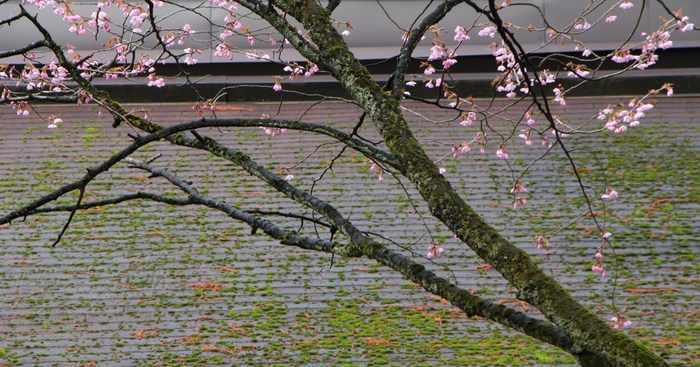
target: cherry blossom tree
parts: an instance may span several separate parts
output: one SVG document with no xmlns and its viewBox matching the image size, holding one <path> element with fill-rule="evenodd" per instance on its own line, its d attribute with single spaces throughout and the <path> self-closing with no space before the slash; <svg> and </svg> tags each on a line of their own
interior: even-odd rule
<svg viewBox="0 0 700 367">
<path fill-rule="evenodd" d="M 33 103 L 46 101 L 98 106 L 101 113 L 112 115 L 115 127 L 126 124 L 139 131 L 128 146 L 97 166 L 88 168 L 85 176 L 0 217 L 0 224 L 51 211 L 66 211 L 70 213 L 53 246 L 58 245 L 77 211 L 132 200 L 149 200 L 169 205 L 198 205 L 220 211 L 285 245 L 347 257 L 367 257 L 450 302 L 469 316 L 483 317 L 571 353 L 584 366 L 666 366 L 664 360 L 617 329 L 629 326 L 632 321 L 618 314 L 609 323 L 578 302 L 558 282 L 539 268 L 531 256 L 504 237 L 480 217 L 450 185 L 443 162 L 468 154 L 492 154 L 507 162 L 509 145 L 542 145 L 542 158 L 555 149 L 565 152 L 590 210 L 583 215 L 595 219 L 601 244 L 590 263 L 591 271 L 605 277 L 610 268 L 604 254 L 613 247 L 611 233 L 598 223 L 597 201 L 615 200 L 620 194 L 611 187 L 594 191 L 579 177 L 567 136 L 575 134 L 625 133 L 641 124 L 659 94 L 673 95 L 673 84 L 663 84 L 621 105 L 600 106 L 587 121 L 571 123 L 553 111 L 557 105 L 566 105 L 567 94 L 586 83 L 615 76 L 629 70 L 646 70 L 658 62 L 659 52 L 672 46 L 674 34 L 697 31 L 691 19 L 658 0 L 667 12 L 656 29 L 638 31 L 609 52 L 600 52 L 587 45 L 586 35 L 591 29 L 603 28 L 645 6 L 645 1 L 590 1 L 566 22 L 551 22 L 537 6 L 528 2 L 451 0 L 430 3 L 396 42 L 400 45 L 392 75 L 384 82 L 378 83 L 345 42 L 354 32 L 352 21 L 340 20 L 340 0 L 321 2 L 310 0 L 210 0 L 191 7 L 169 1 L 101 0 L 89 8 L 58 0 L 25 0 L 20 3 L 1 1 L 4 30 L 26 22 L 37 32 L 37 40 L 19 48 L 0 51 L 0 59 L 14 60 L 0 66 L 1 100 L 23 116 L 33 116 Z M 259 127 L 272 136 L 290 130 L 325 135 L 364 155 L 381 182 L 390 175 L 407 178 L 428 206 L 430 213 L 516 289 L 518 298 L 540 310 L 544 320 L 471 293 L 435 273 L 400 249 L 385 243 L 352 224 L 348 216 L 329 203 L 296 186 L 294 172 L 274 173 L 252 160 L 246 153 L 226 146 L 198 131 L 214 127 Z M 284 93 L 287 79 L 310 78 L 319 73 L 332 76 L 363 111 L 354 130 L 348 133 L 326 125 L 262 117 L 258 119 L 220 119 L 215 112 L 220 97 L 202 98 L 194 105 L 202 119 L 165 127 L 145 111 L 131 111 L 93 83 L 99 79 L 125 79 L 156 89 L 168 84 L 168 76 L 159 72 L 161 64 L 175 65 L 191 86 L 198 87 L 186 70 L 208 52 L 222 62 L 239 59 L 278 64 L 280 73 L 270 81 L 275 92 Z M 158 167 L 154 160 L 139 161 L 129 156 L 147 144 L 164 140 L 181 147 L 202 150 L 233 163 L 292 200 L 312 210 L 335 235 L 327 239 L 285 228 L 263 213 L 253 214 L 200 193 L 190 182 Z M 495 96 L 513 101 L 508 109 L 520 111 L 507 130 L 496 134 L 487 122 L 504 111 L 494 112 L 457 91 L 450 72 L 459 61 L 460 51 L 475 38 L 491 40 L 490 50 L 500 73 L 493 83 Z M 452 142 L 442 158 L 429 157 L 405 120 L 401 102 L 409 98 L 452 111 L 470 136 L 460 142 Z M 84 191 L 93 179 L 121 162 L 163 178 L 186 194 L 182 199 L 143 193 L 84 203 Z M 547 46 L 564 45 L 572 52 L 545 54 L 526 49 L 518 39 L 527 31 L 547 34 Z M 70 34 L 95 41 L 94 50 L 84 51 L 59 40 L 47 26 L 48 18 L 61 20 Z M 518 8 L 537 11 L 545 27 L 505 21 L 504 12 Z M 527 204 L 525 171 L 514 175 L 510 191 L 513 209 Z M 442 20 L 453 11 L 471 15 L 475 21 L 447 30 L 440 26 Z M 384 140 L 381 146 L 364 139 L 358 134 L 363 124 L 373 124 Z M 422 256 L 432 260 L 445 251 L 439 241 L 431 240 Z M 76 191 L 79 197 L 73 206 L 50 206 L 52 202 Z M 206 20 L 208 29 L 198 29 L 190 23 L 173 23 L 182 16 Z M 60 129 L 64 122 L 59 116 L 41 116 L 49 129 Z M 547 234 L 533 233 L 533 238 L 539 247 L 550 245 Z M 299 58 L 285 59 L 280 51 L 292 47 Z M 600 68 L 608 60 L 620 66 L 614 72 Z M 419 89 L 434 91 L 430 98 L 417 97 Z M 565 77 L 576 82 L 566 89 L 561 82 Z M 203 9 L 214 9 L 208 19 Z"/>
</svg>

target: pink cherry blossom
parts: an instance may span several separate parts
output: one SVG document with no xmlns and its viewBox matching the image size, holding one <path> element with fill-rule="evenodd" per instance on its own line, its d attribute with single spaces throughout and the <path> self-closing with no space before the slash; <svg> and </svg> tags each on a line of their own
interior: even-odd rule
<svg viewBox="0 0 700 367">
<path fill-rule="evenodd" d="M 262 129 L 266 135 L 270 135 L 271 137 L 275 137 L 276 135 L 280 135 L 286 132 L 286 129 L 282 129 L 267 127 L 263 127 L 259 128 Z"/>
<path fill-rule="evenodd" d="M 591 270 L 601 276 L 601 278 L 605 278 L 606 276 L 606 271 L 602 265 L 598 264 L 591 266 Z"/>
<path fill-rule="evenodd" d="M 184 60 L 186 64 L 191 65 L 197 64 L 198 60 L 193 56 L 196 54 L 202 54 L 202 50 L 195 49 L 189 48 L 184 49 L 185 54 L 186 52 L 185 60 Z"/>
<path fill-rule="evenodd" d="M 589 23 L 584 19 L 583 18 L 582 22 L 576 23 L 574 27 L 574 29 L 583 31 L 591 28 L 591 24 Z"/>
<path fill-rule="evenodd" d="M 465 114 L 462 114 L 461 119 L 460 125 L 465 127 L 470 126 L 478 119 L 477 114 L 472 111 Z"/>
<path fill-rule="evenodd" d="M 498 158 L 503 159 L 508 159 L 508 154 L 505 147 L 501 147 L 497 150 L 496 154 Z"/>
<path fill-rule="evenodd" d="M 494 38 L 495 35 L 497 31 L 496 27 L 492 26 L 487 26 L 479 31 L 478 34 L 478 35 L 483 37 L 488 36 L 492 38 Z"/>
<path fill-rule="evenodd" d="M 550 247 L 550 243 L 549 238 L 542 235 L 538 235 L 533 238 L 537 246 L 537 249 L 548 248 Z"/>
<path fill-rule="evenodd" d="M 273 90 L 277 92 L 282 91 L 283 89 L 281 83 L 282 78 L 278 76 L 276 76 L 275 79 L 275 83 L 273 87 Z"/>
<path fill-rule="evenodd" d="M 625 10 L 628 9 L 632 8 L 635 5 L 630 1 L 623 1 L 619 6 L 620 8 Z"/>
<path fill-rule="evenodd" d="M 529 130 L 521 130 L 522 133 L 518 135 L 518 137 L 524 140 L 525 145 L 529 146 L 533 144 L 532 143 L 530 135 L 531 129 Z"/>
<path fill-rule="evenodd" d="M 50 129 L 53 129 L 58 128 L 59 125 L 63 122 L 62 119 L 58 118 L 52 116 L 51 118 L 50 116 L 50 121 L 47 127 Z"/>
<path fill-rule="evenodd" d="M 673 84 L 669 83 L 667 83 L 662 86 L 661 90 L 666 89 L 667 93 L 666 93 L 668 97 L 673 96 L 674 93 L 673 88 Z"/>
<path fill-rule="evenodd" d="M 313 63 L 309 62 L 309 65 L 308 65 L 304 74 L 305 77 L 310 77 L 314 75 L 315 73 L 319 71 L 319 69 L 317 65 Z"/>
<path fill-rule="evenodd" d="M 427 59 L 429 61 L 438 60 L 447 57 L 447 54 L 443 46 L 436 44 L 431 47 L 431 52 Z"/>
<path fill-rule="evenodd" d="M 467 35 L 467 31 L 461 26 L 457 26 L 454 31 L 455 31 L 454 41 L 461 42 L 465 41 L 470 39 L 471 38 Z"/>
<path fill-rule="evenodd" d="M 642 112 L 647 111 L 653 108 L 654 107 L 653 104 L 647 103 L 645 104 L 643 104 L 637 107 L 636 110 L 638 112 Z"/>
<path fill-rule="evenodd" d="M 164 86 L 165 85 L 165 81 L 162 77 L 158 77 L 153 73 L 148 76 L 148 86 L 154 86 L 160 88 Z"/>
<path fill-rule="evenodd" d="M 566 105 L 566 100 L 565 102 L 563 88 L 560 84 L 558 87 L 553 89 L 553 92 L 555 95 L 554 101 L 559 103 L 559 104 L 563 106 Z"/>
<path fill-rule="evenodd" d="M 613 200 L 618 198 L 618 192 L 614 190 L 611 190 L 606 194 L 601 195 L 601 199 L 606 200 Z"/>
<path fill-rule="evenodd" d="M 431 259 L 435 258 L 441 254 L 444 250 L 440 245 L 439 243 L 434 243 L 436 242 L 431 241 L 430 245 L 429 243 L 428 251 L 426 255 L 427 259 Z"/>
<path fill-rule="evenodd" d="M 632 321 L 627 319 L 627 320 L 618 314 L 614 316 L 609 320 L 614 324 L 612 325 L 613 329 L 615 329 L 619 330 L 623 328 L 629 327 L 633 325 Z"/>
<path fill-rule="evenodd" d="M 452 66 L 457 63 L 457 60 L 453 58 L 448 58 L 444 60 L 443 59 L 442 65 L 443 63 L 443 68 L 447 70 L 448 69 Z"/>
<path fill-rule="evenodd" d="M 533 117 L 533 113 L 532 110 L 528 110 L 525 114 L 524 116 L 526 120 L 527 125 L 532 126 L 533 126 L 537 123 L 536 122 Z"/>
</svg>

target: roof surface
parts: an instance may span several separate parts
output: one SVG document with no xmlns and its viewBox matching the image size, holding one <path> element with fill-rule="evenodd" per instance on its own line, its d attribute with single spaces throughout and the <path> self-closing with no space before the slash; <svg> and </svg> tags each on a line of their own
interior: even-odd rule
<svg viewBox="0 0 700 367">
<path fill-rule="evenodd" d="M 41 215 L 0 227 L 0 366 L 235 366 L 436 365 L 574 365 L 574 360 L 555 349 L 484 320 L 469 318 L 389 271 L 365 259 L 341 259 L 281 245 L 212 210 L 198 207 L 169 207 L 142 201 L 78 213 L 59 246 L 50 247 L 67 218 L 67 213 Z M 556 232 L 585 211 L 579 188 L 561 150 L 533 164 L 525 177 L 529 203 L 517 211 L 510 208 L 512 177 L 505 161 L 495 158 L 498 136 L 493 132 L 487 155 L 480 155 L 477 149 L 458 159 L 451 158 L 451 146 L 472 138 L 478 129 L 443 120 L 453 117 L 451 112 L 417 104 L 406 104 L 406 115 L 431 156 L 441 160 L 452 183 L 476 210 L 513 242 L 530 253 L 577 298 L 607 320 L 616 313 L 611 303 L 635 324 L 624 331 L 645 342 L 676 365 L 700 365 L 699 339 L 700 167 L 700 128 L 698 124 L 700 97 L 661 98 L 639 128 L 622 135 L 608 133 L 570 138 L 582 177 L 599 190 L 604 187 L 597 159 L 608 162 L 608 186 L 620 192 L 620 199 L 607 204 L 614 211 L 605 224 L 614 235 L 615 253 L 605 252 L 609 276 L 603 280 L 589 270 L 600 242 L 589 218 L 581 220 L 551 237 L 551 249 L 536 249 L 532 236 Z M 361 229 L 415 251 L 415 258 L 481 296 L 520 308 L 512 289 L 427 213 L 411 188 L 405 191 L 388 173 L 382 183 L 365 158 L 348 150 L 312 189 L 331 203 Z M 19 118 L 10 108 L 0 108 L 0 208 L 4 213 L 60 186 L 131 142 L 127 134 L 136 132 L 124 125 L 116 129 L 92 107 L 39 105 L 41 115 L 53 114 L 64 119 L 60 129 L 50 130 L 38 119 Z M 272 210 L 312 215 L 232 165 L 198 152 L 158 143 L 138 151 L 133 157 L 143 159 L 162 153 L 154 165 L 166 167 L 208 195 L 244 209 Z M 281 174 L 294 173 L 294 182 L 308 191 L 342 147 L 325 138 L 290 131 L 272 138 L 258 129 L 212 129 L 206 133 L 252 155 L 254 159 Z M 360 116 L 358 108 L 342 102 L 225 104 L 216 113 L 221 117 L 259 117 L 263 114 L 329 124 L 349 132 Z M 148 179 L 144 173 L 119 165 L 88 185 L 87 201 L 138 191 L 181 194 L 159 179 Z M 585 120 L 610 103 L 628 102 L 622 97 L 572 98 L 556 112 L 571 124 Z M 188 104 L 152 104 L 129 106 L 148 109 L 152 119 L 166 125 L 198 118 Z M 540 146 L 524 147 L 517 137 L 508 143 L 509 161 L 516 175 L 545 151 Z M 274 216 L 279 225 L 328 238 L 327 229 Z M 443 245 L 445 252 L 431 264 L 423 258 L 431 235 Z M 361 134 L 371 140 L 379 140 L 370 123 L 366 121 Z M 490 121 L 499 132 L 509 123 L 494 118 Z M 496 100 L 492 112 L 505 106 L 506 101 Z"/>
</svg>

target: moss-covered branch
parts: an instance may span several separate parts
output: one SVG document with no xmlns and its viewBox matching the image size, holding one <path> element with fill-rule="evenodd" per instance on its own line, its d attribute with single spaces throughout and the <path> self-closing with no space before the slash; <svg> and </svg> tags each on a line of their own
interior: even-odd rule
<svg viewBox="0 0 700 367">
<path fill-rule="evenodd" d="M 389 149 L 404 166 L 402 173 L 406 175 L 426 201 L 433 215 L 447 225 L 449 229 L 519 290 L 519 297 L 535 306 L 576 342 L 575 353 L 582 361 L 592 355 L 604 366 L 665 366 L 666 363 L 647 349 L 623 334 L 614 330 L 606 323 L 580 304 L 557 282 L 537 267 L 528 254 L 509 242 L 479 216 L 455 191 L 426 154 L 419 142 L 415 139 L 401 113 L 398 100 L 384 95 L 381 88 L 372 79 L 370 74 L 354 57 L 343 40 L 333 28 L 327 12 L 312 0 L 285 1 L 288 11 L 304 25 L 322 53 L 322 58 L 313 61 L 322 66 L 338 79 L 351 96 L 360 103 L 371 118 L 384 138 Z"/>
<path fill-rule="evenodd" d="M 185 192 L 192 203 L 203 205 L 224 212 L 232 218 L 246 223 L 254 228 L 258 228 L 271 237 L 280 240 L 282 244 L 289 245 L 311 250 L 333 253 L 342 256 L 365 256 L 398 271 L 408 279 L 426 290 L 447 300 L 470 316 L 477 316 L 489 319 L 571 352 L 574 342 L 553 324 L 532 317 L 504 305 L 488 301 L 457 286 L 438 276 L 421 265 L 362 234 L 358 234 L 355 239 L 356 243 L 344 245 L 298 235 L 294 233 L 285 231 L 269 222 L 224 202 L 211 199 L 201 194 L 188 183 L 167 170 L 154 168 L 150 165 L 140 162 L 131 161 L 132 165 L 152 173 L 152 176 L 162 177 Z M 360 249 L 358 252 L 348 249 Z"/>
</svg>

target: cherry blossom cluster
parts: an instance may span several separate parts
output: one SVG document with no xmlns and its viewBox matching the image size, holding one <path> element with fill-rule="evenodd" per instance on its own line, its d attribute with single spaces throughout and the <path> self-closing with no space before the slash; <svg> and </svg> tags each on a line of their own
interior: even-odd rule
<svg viewBox="0 0 700 367">
<path fill-rule="evenodd" d="M 148 35 L 144 34 L 144 26 L 148 21 L 150 8 L 141 2 L 119 1 L 98 1 L 96 10 L 89 15 L 78 14 L 70 2 L 64 1 L 50 1 L 31 0 L 23 1 L 40 9 L 51 7 L 54 14 L 59 15 L 67 25 L 70 32 L 79 35 L 89 34 L 96 35 L 100 31 L 113 36 L 103 45 L 103 49 L 113 51 L 120 65 L 102 69 L 102 62 L 93 59 L 94 55 L 74 55 L 74 60 L 80 60 L 81 76 L 88 79 L 96 75 L 101 75 L 108 79 L 144 75 L 146 85 L 154 87 L 163 87 L 166 79 L 156 74 L 154 66 L 157 62 L 167 62 L 172 56 L 190 66 L 198 62 L 197 56 L 203 54 L 202 50 L 190 47 L 184 48 L 183 54 L 162 53 L 156 58 L 152 58 L 141 47 L 142 42 L 135 42 L 128 32 L 113 32 L 113 27 L 129 31 L 134 35 L 141 34 L 151 37 L 155 30 L 148 27 Z M 231 35 L 246 35 L 251 46 L 255 40 L 249 30 L 239 20 L 237 3 L 233 1 L 210 0 L 213 5 L 225 9 L 229 12 L 225 17 L 223 29 L 219 35 L 220 41 L 215 47 L 214 56 L 232 59 L 232 52 L 238 50 L 226 41 Z M 197 33 L 190 24 L 184 24 L 180 30 L 160 30 L 158 42 L 164 47 L 169 48 L 175 45 L 184 45 L 186 40 Z M 39 89 L 46 85 L 46 76 L 41 73 L 41 67 L 27 67 L 22 78 L 18 78 L 22 83 L 26 83 L 28 90 Z M 118 7 L 124 19 L 109 19 L 107 7 Z M 246 53 L 249 58 L 265 59 L 270 57 L 253 52 Z M 318 70 L 315 66 L 310 66 L 306 73 L 311 75 Z M 153 7 L 158 8 L 163 5 L 163 1 L 153 1 Z M 73 47 L 69 45 L 66 49 L 67 54 L 72 53 Z M 64 70 L 58 70 L 60 79 L 64 77 Z M 270 35 L 270 43 L 274 45 L 275 41 Z M 139 52 L 138 57 L 130 57 L 135 55 Z M 352 28 L 348 21 L 347 27 Z M 279 89 L 278 82 L 275 89 Z M 38 69 L 40 74 L 35 75 Z"/>
<path fill-rule="evenodd" d="M 447 47 L 446 43 L 441 38 L 443 29 L 433 25 L 430 29 L 435 36 L 432 41 L 432 45 L 430 49 L 430 53 L 425 61 L 421 62 L 420 67 L 423 70 L 424 86 L 428 88 L 434 88 L 443 86 L 443 81 L 441 77 L 433 78 L 432 75 L 439 71 L 443 72 L 448 71 L 451 67 L 457 63 L 457 55 L 456 50 L 461 43 L 470 39 L 468 34 L 469 30 L 461 26 L 457 26 L 454 31 L 456 35 L 452 38 L 459 44 L 454 48 Z M 411 88 L 417 84 L 413 77 L 405 84 Z M 431 62 L 437 61 L 441 63 L 441 68 L 437 69 Z M 405 33 L 402 38 L 405 43 L 408 39 L 408 33 Z M 411 95 L 407 91 L 405 95 Z"/>
<path fill-rule="evenodd" d="M 42 9 L 47 7 L 48 6 L 55 5 L 57 1 L 53 0 L 23 0 L 23 3 L 28 3 L 33 5 L 39 9 Z"/>
<path fill-rule="evenodd" d="M 494 47 L 494 51 L 492 53 L 498 65 L 497 70 L 503 73 L 496 80 L 496 91 L 506 93 L 506 98 L 513 98 L 517 95 L 516 91 L 520 86 L 520 91 L 525 94 L 529 93 L 529 89 L 525 81 L 523 73 L 512 52 L 502 43 L 499 45 Z"/>
<path fill-rule="evenodd" d="M 427 254 L 426 253 L 426 258 L 431 259 L 433 259 L 437 257 L 444 252 L 444 250 L 440 244 L 432 240 L 431 239 L 430 245 L 429 243 Z"/>
<path fill-rule="evenodd" d="M 471 141 L 463 141 L 458 145 L 453 145 L 451 154 L 454 159 L 461 155 L 465 155 L 471 151 L 473 145 L 477 145 L 480 149 L 480 154 L 484 154 L 485 152 L 484 146 L 485 142 L 484 134 L 482 132 L 478 132 Z"/>
<path fill-rule="evenodd" d="M 267 127 L 260 127 L 261 130 L 263 130 L 265 134 L 270 136 L 271 137 L 275 137 L 275 136 L 284 134 L 287 130 L 283 128 Z M 272 117 L 268 114 L 264 114 L 260 117 L 263 119 L 269 119 Z"/>
<path fill-rule="evenodd" d="M 533 109 L 529 109 L 523 114 L 523 118 L 526 123 L 527 127 L 523 129 L 520 129 L 518 137 L 521 138 L 526 146 L 532 146 L 532 135 L 534 130 L 533 128 L 536 124 Z M 541 141 L 543 147 L 549 148 L 552 146 L 552 142 L 547 137 L 540 134 Z"/>
<path fill-rule="evenodd" d="M 672 19 L 664 22 L 659 29 L 649 34 L 642 31 L 641 36 L 645 38 L 641 45 L 640 53 L 635 55 L 633 50 L 638 46 L 633 45 L 617 50 L 612 57 L 611 60 L 617 63 L 625 63 L 634 62 L 633 67 L 640 70 L 643 70 L 655 64 L 658 60 L 657 50 L 664 50 L 672 47 L 673 42 L 670 38 L 672 33 L 676 31 L 687 32 L 694 29 L 694 24 L 690 22 L 687 16 L 678 17 L 680 19 Z"/>
<path fill-rule="evenodd" d="M 668 96 L 673 95 L 673 85 L 667 83 L 660 88 L 651 91 L 646 95 L 641 98 L 633 98 L 625 105 L 610 105 L 598 112 L 597 119 L 605 122 L 605 129 L 618 133 L 622 133 L 627 131 L 628 127 L 636 127 L 640 125 L 640 120 L 646 116 L 646 112 L 654 108 L 654 102 L 647 97 L 657 94 L 664 90 Z"/>
<path fill-rule="evenodd" d="M 595 273 L 599 274 L 601 278 L 605 278 L 607 273 L 606 272 L 605 268 L 602 262 L 602 259 L 604 256 L 601 249 L 599 249 L 596 253 L 594 257 L 594 263 L 591 267 L 591 270 Z"/>
<path fill-rule="evenodd" d="M 16 112 L 18 116 L 27 116 L 30 114 L 29 105 L 26 101 L 14 102 L 16 101 L 11 101 L 10 103 L 12 107 Z"/>
<path fill-rule="evenodd" d="M 633 325 L 632 321 L 628 319 L 626 319 L 618 313 L 610 319 L 611 320 L 613 329 L 617 329 L 619 330 Z"/>
<path fill-rule="evenodd" d="M 659 29 L 651 33 L 642 32 L 640 36 L 644 37 L 644 41 L 634 44 L 629 44 L 619 48 L 608 56 L 612 61 L 621 64 L 631 63 L 629 67 L 644 70 L 655 64 L 660 56 L 656 52 L 672 47 L 673 43 L 671 36 L 675 31 L 686 32 L 695 29 L 689 18 L 677 12 L 671 20 L 662 20 L 662 24 Z M 550 40 L 555 41 L 561 37 L 560 41 L 569 40 L 576 42 L 575 50 L 583 49 L 582 56 L 589 57 L 594 53 L 581 41 L 575 38 L 576 33 L 560 31 L 551 28 L 547 30 Z M 567 66 L 569 77 L 586 78 L 591 73 L 582 65 L 576 65 L 570 62 Z M 591 24 L 582 16 L 572 25 L 575 31 L 582 33 L 594 26 L 598 21 Z M 565 91 L 560 85 L 553 89 L 556 102 L 565 105 Z M 615 22 L 618 17 L 613 6 L 600 19 L 607 23 Z M 634 7 L 634 3 L 630 1 L 622 1 L 616 6 L 621 10 L 627 10 Z M 544 84 L 552 83 L 556 80 L 552 74 L 545 76 L 540 75 L 540 81 Z M 622 132 L 626 127 L 618 128 L 618 132 Z"/>
<path fill-rule="evenodd" d="M 47 65 L 37 66 L 31 63 L 27 63 L 24 67 L 19 69 L 13 66 L 4 65 L 0 66 L 0 80 L 13 80 L 18 89 L 14 91 L 4 88 L 0 97 L 0 101 L 12 101 L 22 99 L 23 93 L 36 93 L 40 92 L 57 93 L 62 92 L 68 88 L 64 85 L 70 78 L 66 69 L 55 62 L 52 62 Z M 31 113 L 27 102 L 13 104 L 13 108 L 17 111 L 18 115 L 27 116 Z M 18 87 L 24 87 L 23 90 Z"/>
<path fill-rule="evenodd" d="M 287 65 L 282 69 L 289 73 L 289 79 L 292 80 L 302 75 L 306 77 L 310 77 L 320 70 L 317 65 L 311 62 L 308 62 L 306 67 L 302 66 L 295 62 Z"/>
<path fill-rule="evenodd" d="M 57 117 L 54 115 L 50 115 L 48 118 L 49 123 L 47 127 L 50 129 L 55 129 L 59 127 L 59 125 L 63 123 L 63 121 L 61 118 Z"/>
</svg>

